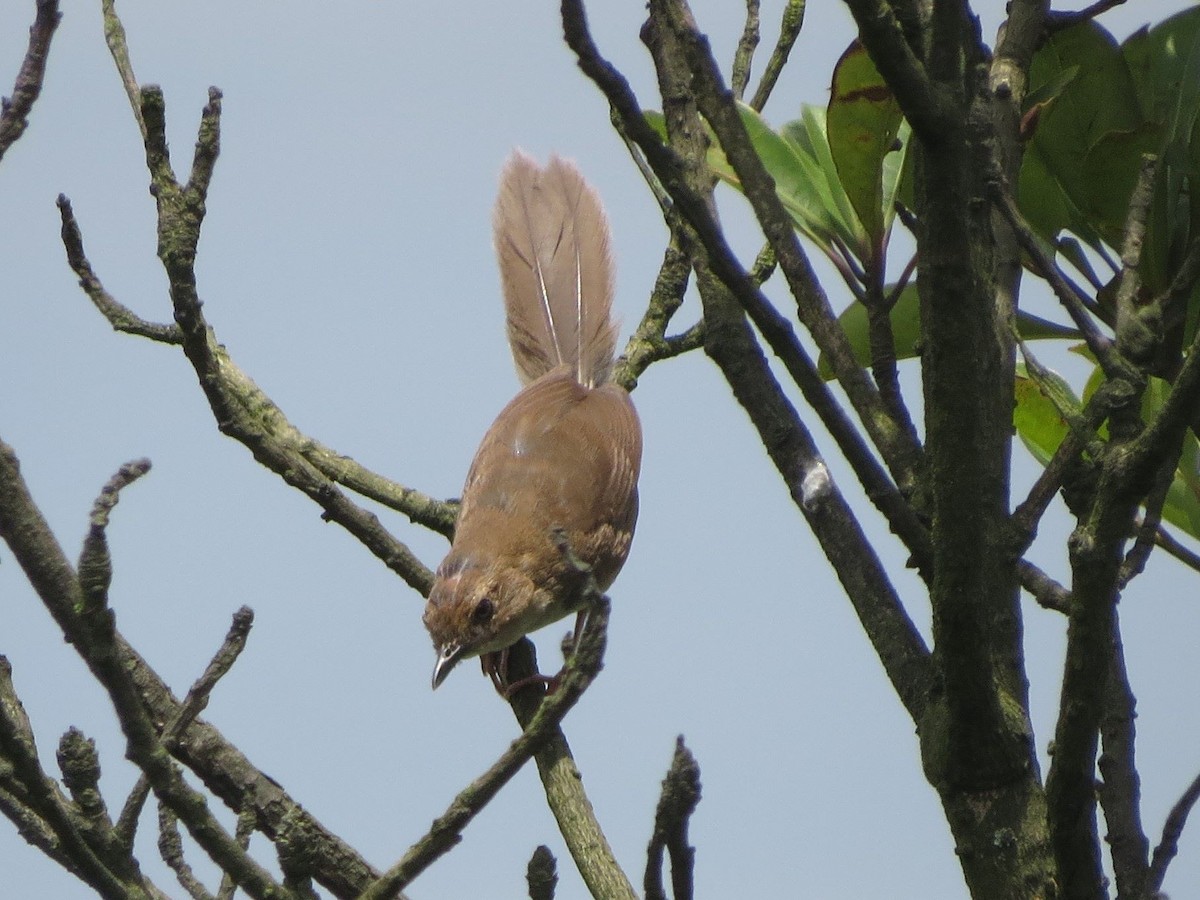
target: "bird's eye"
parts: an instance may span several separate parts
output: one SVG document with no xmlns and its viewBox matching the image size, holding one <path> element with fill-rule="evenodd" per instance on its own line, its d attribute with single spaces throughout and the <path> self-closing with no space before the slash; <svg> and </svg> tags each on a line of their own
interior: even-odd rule
<svg viewBox="0 0 1200 900">
<path fill-rule="evenodd" d="M 492 617 L 494 613 L 494 604 L 490 597 L 483 597 L 477 604 L 472 612 L 472 620 L 475 624 L 480 625 L 487 623 Z"/>
</svg>

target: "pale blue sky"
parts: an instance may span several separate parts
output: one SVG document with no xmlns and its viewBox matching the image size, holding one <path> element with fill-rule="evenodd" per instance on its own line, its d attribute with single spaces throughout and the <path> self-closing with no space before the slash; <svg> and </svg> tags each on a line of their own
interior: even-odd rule
<svg viewBox="0 0 1200 900">
<path fill-rule="evenodd" d="M 512 146 L 574 158 L 608 204 L 618 266 L 618 308 L 627 334 L 644 306 L 667 235 L 654 203 L 608 122 L 607 104 L 577 69 L 559 34 L 557 3 L 245 3 L 125 3 L 121 6 L 138 80 L 163 85 L 176 171 L 186 171 L 208 85 L 224 89 L 223 139 L 198 261 L 201 297 L 220 341 L 301 429 L 384 474 L 437 496 L 456 496 L 480 435 L 518 386 L 505 343 L 489 221 L 498 170 Z M 111 596 L 121 630 L 179 692 L 200 673 L 241 603 L 258 613 L 246 654 L 216 691 L 206 716 L 315 815 L 382 868 L 390 865 L 517 734 L 511 714 L 472 664 L 429 691 L 434 654 L 420 620 L 422 600 L 302 497 L 219 432 L 180 351 L 112 332 L 75 285 L 58 240 L 57 193 L 72 198 L 92 263 L 110 291 L 149 320 L 170 320 L 139 137 L 103 41 L 98 3 L 68 3 L 30 130 L 0 165 L 0 437 L 16 449 L 35 497 L 73 558 L 97 490 L 123 461 L 148 455 L 155 469 L 124 495 L 109 532 L 117 571 Z M 650 369 L 634 396 L 646 430 L 641 519 L 631 559 L 615 586 L 606 670 L 564 725 L 598 814 L 628 874 L 639 885 L 660 781 L 681 732 L 701 764 L 704 796 L 692 823 L 698 897 L 957 898 L 966 894 L 936 796 L 921 776 L 913 727 L 889 688 L 850 608 L 750 427 L 711 364 L 699 354 Z M 1200 767 L 1196 581 L 1158 555 L 1122 602 L 1130 670 L 1137 691 L 1146 823 L 1155 841 L 1165 812 Z M 107 700 L 58 633 L 6 551 L 0 548 L 0 640 L 47 760 L 69 724 L 99 741 L 106 799 L 117 808 L 135 779 Z M 539 842 L 560 856 L 560 899 L 584 897 L 530 765 L 467 830 L 462 845 L 412 885 L 411 898 L 524 897 L 524 865 Z M 832 0 L 812 0 L 808 24 L 766 116 L 776 124 L 795 117 L 801 101 L 825 103 L 831 65 L 853 36 L 848 13 Z M 1064 621 L 1025 602 L 1036 730 L 1043 755 L 1054 721 Z M 637 38 L 643 3 L 592 3 L 598 44 L 628 74 L 646 107 L 658 105 L 650 63 Z M 24 843 L 5 821 L 0 827 L 4 896 L 82 898 L 91 893 Z M 2 0 L 0 90 L 9 91 L 34 3 Z M 894 539 L 869 513 L 865 522 L 923 629 L 929 611 Z M 1188 830 L 1166 887 L 1175 900 L 1200 897 L 1200 824 Z M 726 61 L 741 29 L 741 3 L 697 3 L 697 17 Z M 432 567 L 446 543 L 383 511 L 382 521 Z M 739 198 L 723 188 L 721 210 L 746 258 L 759 247 Z M 1062 510 L 1044 528 L 1040 562 L 1065 578 Z M 1118 33 L 1179 3 L 1138 3 L 1108 20 Z M 543 659 L 553 661 L 564 625 L 538 635 Z M 764 3 L 765 44 L 774 40 L 779 3 Z M 852 499 L 860 495 L 835 458 L 834 473 Z M 181 893 L 169 876 L 150 866 L 170 895 Z M 1035 472 L 1019 446 L 1021 484 Z"/>
</svg>

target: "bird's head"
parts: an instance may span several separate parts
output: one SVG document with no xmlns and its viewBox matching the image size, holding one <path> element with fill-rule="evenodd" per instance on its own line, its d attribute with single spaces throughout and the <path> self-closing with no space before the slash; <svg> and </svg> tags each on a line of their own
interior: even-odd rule
<svg viewBox="0 0 1200 900">
<path fill-rule="evenodd" d="M 506 648 L 540 625 L 536 611 L 533 586 L 519 571 L 448 558 L 439 569 L 429 595 L 423 618 L 438 653 L 431 686 L 436 689 L 459 661 Z"/>
</svg>

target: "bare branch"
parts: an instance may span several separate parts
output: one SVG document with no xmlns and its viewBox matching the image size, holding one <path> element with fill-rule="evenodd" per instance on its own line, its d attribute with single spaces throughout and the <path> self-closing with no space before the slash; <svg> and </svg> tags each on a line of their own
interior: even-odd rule
<svg viewBox="0 0 1200 900">
<path fill-rule="evenodd" d="M 1077 11 L 1052 11 L 1047 20 L 1047 28 L 1051 33 L 1063 30 L 1084 22 L 1091 20 L 1116 7 L 1124 4 L 1127 0 L 1098 0 L 1089 6 Z"/>
<path fill-rule="evenodd" d="M 184 857 L 182 841 L 178 828 L 178 817 L 164 804 L 160 804 L 158 814 L 159 834 L 157 844 L 161 858 L 174 873 L 180 885 L 193 900 L 213 900 L 212 896 L 198 879 Z"/>
<path fill-rule="evenodd" d="M 1040 606 L 1065 614 L 1069 612 L 1070 604 L 1070 592 L 1038 567 L 1027 560 L 1023 559 L 1018 562 L 1018 574 L 1023 588 L 1031 594 Z"/>
<path fill-rule="evenodd" d="M 1054 261 L 1047 256 L 1038 239 L 1020 212 L 1010 193 L 998 180 L 994 188 L 993 200 L 1013 231 L 1019 244 L 1035 263 L 1041 276 L 1046 280 L 1084 337 L 1089 349 L 1111 378 L 1126 375 L 1131 366 L 1119 358 L 1111 340 L 1099 330 L 1083 299 L 1062 275 Z"/>
<path fill-rule="evenodd" d="M 1164 528 L 1160 526 L 1157 530 L 1155 537 L 1156 543 L 1168 554 L 1195 571 L 1200 572 L 1200 555 L 1186 547 Z"/>
<path fill-rule="evenodd" d="M 216 684 L 230 669 L 244 648 L 253 622 L 253 611 L 244 605 L 233 615 L 233 622 L 221 646 L 200 677 L 189 690 L 183 702 L 161 733 L 161 739 L 165 747 L 172 752 L 176 749 L 179 739 L 207 705 L 209 697 Z M 149 792 L 149 781 L 143 773 L 136 783 L 125 803 L 118 821 L 117 831 L 126 845 L 132 846 L 139 816 Z"/>
<path fill-rule="evenodd" d="M 524 731 L 489 769 L 456 796 L 444 814 L 436 819 L 430 831 L 407 852 L 404 857 L 360 894 L 359 900 L 381 900 L 391 897 L 460 841 L 462 830 L 539 749 L 557 732 L 559 724 L 599 672 L 605 647 L 609 605 L 606 598 L 598 598 L 575 654 L 569 662 L 555 693 L 542 699 L 537 711 Z M 631 890 L 618 894 L 607 893 L 602 896 L 635 896 Z M 583 871 L 586 880 L 589 872 Z"/>
<path fill-rule="evenodd" d="M 112 610 L 108 606 L 107 588 L 111 573 L 106 534 L 110 514 L 118 500 L 120 490 L 148 471 L 149 464 L 144 461 L 123 466 L 105 486 L 93 507 L 91 525 L 81 555 L 78 579 L 79 602 L 73 605 L 67 632 L 76 649 L 108 693 L 127 741 L 127 756 L 146 775 L 158 799 L 182 820 L 195 840 L 222 869 L 232 874 L 245 891 L 258 899 L 285 896 L 285 890 L 234 841 L 209 810 L 204 798 L 184 780 L 181 773 L 169 756 L 139 696 L 129 669 L 121 663 Z"/>
<path fill-rule="evenodd" d="M 14 781 L 23 794 L 18 798 L 8 791 L 22 811 L 20 818 L 27 826 L 26 836 L 55 848 L 51 856 L 105 898 L 127 898 L 130 889 L 107 866 L 83 837 L 84 827 L 76 822 L 70 802 L 62 795 L 54 781 L 42 770 L 30 725 L 18 698 L 11 680 L 11 667 L 6 657 L 0 657 L 0 755 L 11 764 Z M 4 509 L 0 507 L 0 534 L 12 547 L 11 526 Z M 0 443 L 0 486 L 4 483 L 3 472 L 10 459 L 15 460 L 7 446 Z M 0 488 L 0 499 L 6 495 Z"/>
<path fill-rule="evenodd" d="M 765 67 L 761 80 L 749 105 L 757 111 L 761 112 L 773 91 L 779 76 L 802 29 L 806 5 L 806 0 L 788 0 L 783 11 L 780 34 L 775 47 Z"/>
<path fill-rule="evenodd" d="M 110 0 L 105 0 L 106 29 L 115 60 L 124 80 L 145 137 L 147 166 L 158 210 L 158 253 L 168 277 L 170 292 L 183 350 L 195 369 L 221 430 L 246 445 L 258 461 L 318 503 L 324 509 L 324 517 L 343 526 L 388 566 L 421 594 L 427 593 L 433 574 L 370 513 L 349 500 L 332 482 L 341 479 L 361 487 L 367 496 L 391 498 L 406 514 L 446 534 L 452 529 L 453 509 L 405 488 L 387 489 L 384 480 L 301 434 L 249 377 L 236 367 L 203 316 L 193 267 L 205 210 L 206 193 L 219 150 L 221 94 L 212 88 L 200 122 L 190 181 L 183 187 L 175 180 L 167 154 L 165 107 L 161 89 L 151 86 L 138 90 L 132 76 L 124 34 Z M 68 253 L 73 246 L 83 255 L 77 227 L 68 236 Z"/>
<path fill-rule="evenodd" d="M 1175 459 L 1167 459 L 1160 466 L 1152 487 L 1145 501 L 1145 511 L 1140 522 L 1137 522 L 1134 545 L 1126 555 L 1121 567 L 1118 583 L 1120 589 L 1124 589 L 1131 580 L 1142 573 L 1153 549 L 1156 545 L 1161 523 L 1163 509 L 1177 468 Z"/>
<path fill-rule="evenodd" d="M 27 51 L 15 81 L 11 98 L 4 98 L 0 106 L 0 160 L 9 147 L 19 139 L 27 128 L 29 114 L 41 91 L 50 45 L 55 31 L 61 19 L 57 0 L 38 0 L 35 20 L 30 29 L 30 38 Z"/>
<path fill-rule="evenodd" d="M 82 236 L 69 199 L 61 193 L 57 201 L 62 223 L 62 239 L 67 255 L 68 263 L 79 278 L 79 284 L 96 307 L 116 331 L 137 335 L 159 342 L 171 344 L 182 344 L 182 333 L 177 325 L 152 323 L 138 316 L 107 292 L 93 270 L 83 248 Z"/>
<path fill-rule="evenodd" d="M 760 39 L 760 0 L 746 0 L 747 15 L 743 31 L 738 43 L 731 71 L 731 85 L 735 98 L 742 99 L 749 81 L 754 53 Z"/>
<path fill-rule="evenodd" d="M 1100 725 L 1103 749 L 1097 763 L 1103 780 L 1097 790 L 1108 828 L 1107 840 L 1112 849 L 1111 854 L 1119 897 L 1142 898 L 1148 871 L 1149 844 L 1142 825 L 1140 812 L 1141 792 L 1135 756 L 1136 736 L 1136 701 L 1129 682 L 1118 621 L 1114 622 L 1113 639 L 1104 709 Z"/>
<path fill-rule="evenodd" d="M 641 374 L 655 362 L 684 353 L 702 346 L 704 330 L 702 321 L 679 336 L 667 339 L 665 332 L 669 322 L 682 303 L 691 271 L 690 264 L 685 254 L 672 244 L 667 249 L 646 310 L 615 369 L 614 380 L 628 390 L 633 390 Z"/>
<path fill-rule="evenodd" d="M 256 826 L 256 812 L 252 802 L 247 802 L 238 812 L 235 830 L 235 839 L 240 847 L 244 850 L 248 849 L 250 840 Z M 237 889 L 237 884 L 227 873 L 223 873 L 220 886 L 216 896 L 216 900 L 232 900 Z"/>
<path fill-rule="evenodd" d="M 1149 895 L 1153 896 L 1160 890 L 1165 879 L 1167 869 L 1172 859 L 1177 855 L 1179 839 L 1192 809 L 1200 798 L 1200 774 L 1191 783 L 1170 811 L 1164 825 L 1162 837 L 1153 854 L 1146 888 Z"/>
<path fill-rule="evenodd" d="M 140 89 L 133 71 L 123 25 L 115 11 L 114 0 L 102 0 L 101 4 L 106 42 L 119 74 L 144 143 L 148 138 L 146 124 L 142 117 Z"/>
<path fill-rule="evenodd" d="M 535 850 L 527 866 L 526 878 L 528 887 L 529 900 L 554 900 L 555 892 L 558 880 L 555 857 L 546 845 L 539 845 Z"/>
<path fill-rule="evenodd" d="M 177 757 L 203 780 L 206 787 L 239 813 L 239 833 L 249 817 L 269 839 L 285 830 L 288 822 L 302 821 L 315 847 L 313 851 L 319 881 L 338 897 L 352 897 L 379 874 L 352 848 L 318 822 L 274 780 L 265 775 L 208 723 L 198 719 L 188 729 L 177 750 Z M 75 611 L 83 601 L 75 573 L 21 478 L 17 458 L 11 449 L 0 441 L 0 537 L 7 542 L 16 561 L 63 632 L 70 638 L 76 632 Z M 156 672 L 116 633 L 114 659 L 129 674 L 141 700 L 155 721 L 169 721 L 178 715 L 180 705 Z M 21 819 L 34 829 L 37 823 L 25 816 Z M 71 855 L 65 849 L 51 858 Z M 115 890 L 101 896 L 124 896 Z M 53 816 L 45 821 L 53 827 Z"/>
<path fill-rule="evenodd" d="M 655 818 L 654 831 L 648 847 L 644 887 L 646 900 L 667 900 L 662 882 L 663 852 L 665 848 L 671 859 L 672 900 L 692 900 L 695 848 L 688 844 L 688 823 L 699 802 L 701 795 L 698 764 L 681 736 L 677 740 L 674 756 L 663 785 Z"/>
</svg>

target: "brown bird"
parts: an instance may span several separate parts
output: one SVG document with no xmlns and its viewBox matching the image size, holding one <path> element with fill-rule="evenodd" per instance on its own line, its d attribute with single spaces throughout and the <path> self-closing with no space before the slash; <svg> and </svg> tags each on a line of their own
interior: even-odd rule
<svg viewBox="0 0 1200 900">
<path fill-rule="evenodd" d="M 484 437 L 467 475 L 451 550 L 438 568 L 423 617 L 438 654 L 432 681 L 435 689 L 460 660 L 484 654 L 484 668 L 501 687 L 506 677 L 499 655 L 523 636 L 579 610 L 584 598 L 578 562 L 589 566 L 597 588 L 604 591 L 614 581 L 629 552 L 638 510 L 637 486 L 642 445 L 640 424 L 628 393 L 610 380 L 618 331 L 610 313 L 613 284 L 608 225 L 599 198 L 573 165 L 554 156 L 544 168 L 518 151 L 505 165 L 494 213 L 494 239 L 503 284 L 509 343 L 524 387 L 501 412 Z"/>
</svg>

